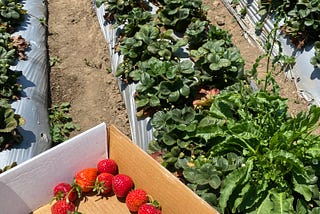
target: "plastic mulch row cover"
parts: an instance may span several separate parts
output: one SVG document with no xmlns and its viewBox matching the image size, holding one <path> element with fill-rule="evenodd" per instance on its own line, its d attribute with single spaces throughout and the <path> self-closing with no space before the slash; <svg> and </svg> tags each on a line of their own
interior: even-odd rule
<svg viewBox="0 0 320 214">
<path fill-rule="evenodd" d="M 23 137 L 22 143 L 9 150 L 7 150 L 0 152 L 0 168 L 11 164 L 14 162 L 21 163 L 46 150 L 51 147 L 51 141 L 47 108 L 48 108 L 48 64 L 47 66 L 46 28 L 40 23 L 39 18 L 43 18 L 47 16 L 47 7 L 43 0 L 28 0 L 23 2 L 24 9 L 27 10 L 26 19 L 13 35 L 20 35 L 30 43 L 30 48 L 26 51 L 27 61 L 20 60 L 16 65 L 11 67 L 11 70 L 22 71 L 22 75 L 19 80 L 23 87 L 22 98 L 11 105 L 14 110 L 15 108 L 15 113 L 20 115 L 25 119 L 25 124 L 19 127 L 19 131 Z"/>
<path fill-rule="evenodd" d="M 289 39 L 282 37 L 279 32 L 277 36 L 283 50 L 283 53 L 288 56 L 294 56 L 296 60 L 295 65 L 289 70 L 285 74 L 286 76 L 294 81 L 299 95 L 305 99 L 310 104 L 320 105 L 320 69 L 313 66 L 310 62 L 311 57 L 314 56 L 314 46 L 310 45 L 300 50 L 296 49 L 290 42 Z M 268 35 L 274 27 L 274 23 L 271 19 L 267 19 L 263 27 L 262 33 L 258 36 L 255 32 L 255 26 L 257 22 L 261 20 L 261 16 L 258 13 L 258 0 L 249 1 L 241 0 L 239 1 L 239 5 L 235 8 L 231 6 L 232 4 L 232 0 L 222 0 L 224 4 L 229 10 L 239 23 L 250 39 L 251 38 L 253 40 L 262 48 L 267 40 Z M 240 13 L 241 9 L 246 9 L 247 15 L 242 19 Z M 273 53 L 275 55 L 279 54 L 278 53 L 278 48 L 277 47 Z"/>
<path fill-rule="evenodd" d="M 150 124 L 150 117 L 142 119 L 138 119 L 136 115 L 136 106 L 134 98 L 134 95 L 136 87 L 136 83 L 129 84 L 125 84 L 120 78 L 116 78 L 117 83 L 125 103 L 131 129 L 132 141 L 144 150 L 147 150 L 149 142 L 153 139 L 153 132 L 152 128 Z M 117 41 L 117 33 L 121 26 L 116 27 L 112 24 L 106 22 L 104 18 L 105 10 L 105 6 L 103 5 L 98 8 L 96 8 L 96 12 L 101 29 L 104 36 L 109 46 L 109 50 L 111 62 L 112 73 L 115 74 L 116 70 L 118 66 L 123 60 L 123 56 L 118 54 L 114 49 L 115 45 Z"/>
</svg>

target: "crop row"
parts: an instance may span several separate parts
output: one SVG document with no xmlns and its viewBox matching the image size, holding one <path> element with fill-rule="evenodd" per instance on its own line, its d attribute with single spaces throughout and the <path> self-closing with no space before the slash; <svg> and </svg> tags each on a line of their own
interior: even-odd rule
<svg viewBox="0 0 320 214">
<path fill-rule="evenodd" d="M 18 82 L 18 78 L 22 75 L 22 71 L 15 71 L 10 69 L 10 66 L 14 65 L 18 59 L 25 60 L 24 50 L 28 48 L 27 42 L 20 36 L 12 36 L 16 26 L 22 21 L 26 12 L 23 8 L 23 5 L 16 0 L 1 0 L 0 3 L 0 152 L 11 147 L 14 143 L 18 143 L 22 141 L 22 137 L 18 131 L 17 127 L 23 124 L 24 122 L 23 118 L 19 115 L 15 113 L 11 106 L 12 102 L 20 98 L 22 89 L 22 85 Z"/>
<path fill-rule="evenodd" d="M 134 82 L 138 83 L 135 95 L 138 117 L 150 116 L 154 139 L 150 142 L 148 152 L 196 193 L 222 213 L 319 213 L 319 162 L 320 154 L 319 136 L 312 133 L 319 123 L 320 109 L 312 105 L 308 111 L 300 113 L 294 117 L 289 114 L 286 100 L 279 93 L 279 88 L 272 75 L 275 61 L 270 57 L 275 41 L 270 41 L 267 45 L 267 52 L 258 58 L 250 71 L 244 71 L 244 61 L 238 49 L 232 43 L 229 33 L 211 24 L 207 18 L 201 0 L 154 0 L 149 2 L 128 0 L 124 1 L 103 0 L 96 2 L 97 6 L 105 5 L 105 20 L 122 27 L 118 35 L 117 52 L 123 56 L 123 62 L 117 67 L 116 76 L 128 84 Z M 257 67 L 264 56 L 272 66 L 268 64 L 265 79 L 257 79 Z"/>
</svg>

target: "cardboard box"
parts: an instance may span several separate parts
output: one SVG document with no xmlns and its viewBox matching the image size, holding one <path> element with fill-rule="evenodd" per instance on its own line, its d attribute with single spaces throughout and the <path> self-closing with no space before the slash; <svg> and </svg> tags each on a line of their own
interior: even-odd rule
<svg viewBox="0 0 320 214">
<path fill-rule="evenodd" d="M 119 172 L 127 174 L 131 176 L 135 184 L 135 188 L 143 188 L 161 204 L 163 214 L 193 214 L 197 213 L 206 214 L 214 214 L 218 212 L 193 192 L 168 171 L 132 142 L 115 127 L 111 125 L 107 129 L 106 124 L 103 123 L 35 157 L 0 175 L 0 191 L 1 195 L 0 200 L 1 213 L 10 214 L 21 214 L 30 213 L 39 214 L 50 213 L 50 204 L 48 204 L 52 197 L 52 189 L 58 182 L 67 182 L 71 183 L 76 172 L 81 169 L 88 167 L 96 167 L 97 162 L 105 157 L 109 157 L 115 159 L 119 166 Z M 117 214 L 130 214 L 123 200 L 119 200 L 116 196 L 104 197 L 93 195 L 88 195 L 86 199 L 81 201 L 79 207 L 79 211 L 88 214 L 110 213 Z"/>
</svg>

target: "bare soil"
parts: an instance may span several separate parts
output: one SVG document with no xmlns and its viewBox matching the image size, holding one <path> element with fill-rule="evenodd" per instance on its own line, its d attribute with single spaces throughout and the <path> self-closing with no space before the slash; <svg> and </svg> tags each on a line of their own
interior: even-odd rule
<svg viewBox="0 0 320 214">
<path fill-rule="evenodd" d="M 51 68 L 50 75 L 50 88 L 52 104 L 58 105 L 63 102 L 70 102 L 71 105 L 70 112 L 73 122 L 80 125 L 81 130 L 73 132 L 72 136 L 79 133 L 103 122 L 117 126 L 125 135 L 130 136 L 130 127 L 124 103 L 113 74 L 109 72 L 110 68 L 110 60 L 107 44 L 100 29 L 96 15 L 91 2 L 86 0 L 49 0 L 48 3 L 48 44 L 50 59 L 58 62 Z"/>
<path fill-rule="evenodd" d="M 108 50 L 108 45 L 104 38 L 98 22 L 92 2 L 87 0 L 48 0 L 48 44 L 50 59 L 58 62 L 51 68 L 50 77 L 50 86 L 51 100 L 52 104 L 59 104 L 63 102 L 71 102 L 71 115 L 75 124 L 80 124 L 81 130 L 75 132 L 71 135 L 75 135 L 96 125 L 102 122 L 115 125 L 126 135 L 130 137 L 130 127 L 124 102 L 113 75 L 110 71 L 110 58 Z M 220 0 L 203 0 L 203 3 L 209 7 L 208 14 L 209 19 L 213 24 L 218 25 L 233 35 L 233 42 L 240 50 L 242 55 L 246 62 L 246 69 L 250 69 L 256 58 L 263 52 L 255 45 L 249 43 L 238 23 L 225 7 Z M 289 111 L 293 115 L 302 110 L 306 110 L 307 106 L 306 102 L 298 96 L 297 91 L 292 81 L 285 78 L 284 74 L 276 75 L 276 79 L 280 85 L 282 96 L 288 98 Z M 258 67 L 262 75 L 265 68 L 265 62 Z"/>
</svg>

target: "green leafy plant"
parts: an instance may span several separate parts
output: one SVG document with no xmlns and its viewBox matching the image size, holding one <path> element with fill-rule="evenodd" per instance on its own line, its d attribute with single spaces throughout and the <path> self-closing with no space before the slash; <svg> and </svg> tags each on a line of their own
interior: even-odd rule
<svg viewBox="0 0 320 214">
<path fill-rule="evenodd" d="M 199 19 L 192 19 L 192 20 L 187 29 L 186 30 L 185 34 L 188 40 L 189 48 L 192 49 L 197 49 L 206 42 L 206 41 L 208 37 L 208 33 L 209 25 L 208 21 L 205 20 L 203 21 Z"/>
<path fill-rule="evenodd" d="M 206 14 L 202 6 L 202 1 L 200 0 L 164 0 L 162 5 L 159 8 L 157 12 L 157 16 L 161 23 L 162 24 L 179 32 L 185 32 L 186 29 L 191 22 L 192 18 L 198 18 L 202 20 L 206 20 Z"/>
<path fill-rule="evenodd" d="M 186 43 L 186 41 L 180 39 L 174 38 L 172 29 L 161 33 L 158 27 L 146 24 L 141 26 L 140 25 L 140 30 L 132 37 L 125 37 L 120 44 L 120 52 L 124 57 L 124 64 L 131 64 L 131 66 L 135 66 L 140 61 L 144 61 L 149 59 L 152 57 L 157 57 L 162 60 L 174 60 L 179 53 L 178 52 Z M 116 76 L 123 76 L 121 77 L 130 81 L 129 74 L 132 71 L 126 66 L 122 66 L 120 65 L 116 72 Z"/>
<path fill-rule="evenodd" d="M 278 21 L 283 19 L 283 23 L 280 28 L 282 33 L 290 38 L 291 42 L 298 48 L 303 48 L 307 44 L 311 42 L 317 41 L 320 30 L 320 6 L 319 8 L 320 2 L 316 0 L 292 0 L 294 1 L 285 0 L 275 1 L 261 0 L 259 7 L 259 14 L 263 17 L 258 24 L 258 30 L 261 30 L 263 23 L 267 17 L 273 16 Z"/>
<path fill-rule="evenodd" d="M 26 10 L 23 9 L 23 6 L 19 1 L 15 0 L 1 0 L 0 3 L 0 24 L 1 22 L 4 27 L 5 25 L 6 30 L 11 33 L 13 31 L 13 27 L 23 20 L 25 13 L 26 15 Z"/>
<path fill-rule="evenodd" d="M 49 66 L 52 67 L 56 65 L 61 63 L 61 59 L 57 56 L 51 56 L 49 60 Z"/>
<path fill-rule="evenodd" d="M 289 36 L 294 44 L 299 48 L 305 47 L 303 46 L 318 39 L 318 36 L 320 32 L 320 2 L 316 0 L 304 0 L 302 1 L 298 1 L 294 8 L 288 12 L 288 18 L 284 24 L 281 29 L 284 34 Z"/>
<path fill-rule="evenodd" d="M 314 44 L 315 55 L 311 58 L 310 63 L 314 66 L 318 68 L 320 67 L 320 41 L 316 41 Z"/>
<path fill-rule="evenodd" d="M 263 213 L 271 213 L 277 211 L 279 204 L 283 204 L 283 209 L 290 213 L 301 209 L 310 211 L 317 208 L 319 203 L 318 164 L 319 154 L 319 136 L 312 134 L 313 130 L 317 127 L 320 116 L 320 109 L 314 106 L 307 112 L 301 113 L 294 117 L 288 116 L 286 100 L 275 94 L 263 90 L 253 91 L 249 86 L 241 85 L 235 85 L 219 93 L 214 99 L 209 111 L 201 111 L 197 113 L 189 107 L 181 110 L 174 109 L 167 112 L 160 111 L 155 114 L 152 120 L 156 140 L 151 143 L 149 149 L 153 152 L 160 152 L 163 163 L 168 169 L 179 174 L 188 186 L 204 196 L 207 201 L 217 207 L 223 213 L 244 213 L 264 211 Z M 236 165 L 232 164 L 230 170 L 228 170 L 229 163 L 227 155 L 233 154 Z M 218 166 L 216 163 L 219 158 L 222 162 Z"/>
<path fill-rule="evenodd" d="M 145 11 L 141 8 L 140 7 L 138 8 L 134 8 L 124 16 L 126 16 L 126 23 L 123 28 L 121 34 L 121 36 L 131 37 L 141 28 L 138 26 L 146 24 L 152 21 L 153 16 L 152 15 L 149 11 Z"/>
<path fill-rule="evenodd" d="M 288 213 L 300 208 L 295 207 L 294 199 L 302 202 L 304 209 L 311 210 L 318 202 L 317 165 L 312 162 L 320 157 L 317 151 L 319 136 L 311 134 L 317 125 L 320 117 L 320 109 L 313 106 L 308 113 L 301 113 L 291 119 L 287 113 L 287 106 L 283 99 L 276 94 L 272 95 L 264 91 L 259 91 L 247 95 L 223 93 L 215 99 L 211 107 L 212 117 L 204 119 L 198 127 L 197 131 L 209 141 L 213 140 L 215 145 L 210 150 L 216 155 L 232 152 L 245 157 L 246 161 L 241 168 L 230 173 L 225 179 L 220 191 L 219 206 L 222 210 L 229 208 L 234 212 L 245 213 L 251 210 L 263 210 L 267 213 L 277 209 L 278 204 L 284 204 L 284 208 Z M 214 124 L 219 124 L 228 121 L 225 125 L 226 130 L 220 126 L 220 134 L 215 135 L 210 132 L 206 136 L 205 131 Z M 219 135 L 219 140 L 214 139 Z"/>
<path fill-rule="evenodd" d="M 15 100 L 19 98 L 22 87 L 20 83 L 18 83 L 18 79 L 22 74 L 22 72 L 16 71 L 11 70 L 9 67 L 13 64 L 15 57 L 15 49 L 12 49 L 8 51 L 4 48 L 0 46 L 0 98 L 4 99 Z"/>
<path fill-rule="evenodd" d="M 190 53 L 191 58 L 195 63 L 195 67 L 196 65 L 200 69 L 202 73 L 201 77 L 201 81 L 205 82 L 209 82 L 219 89 L 223 89 L 225 87 L 233 84 L 242 78 L 244 70 L 244 61 L 240 54 L 239 50 L 233 46 L 229 47 L 228 42 L 222 40 L 210 40 L 204 44 L 197 50 L 191 50 Z"/>
<path fill-rule="evenodd" d="M 13 145 L 21 142 L 22 141 L 22 137 L 17 128 L 18 127 L 24 124 L 24 120 L 20 115 L 16 114 L 15 113 L 11 106 L 6 100 L 2 99 L 0 99 L 0 151 L 7 149 L 10 149 Z"/>
<path fill-rule="evenodd" d="M 106 4 L 105 10 L 106 12 L 105 19 L 108 21 L 115 21 L 118 25 L 122 24 L 126 21 L 127 15 L 131 11 L 135 8 L 143 8 L 144 10 L 148 10 L 149 8 L 146 2 L 142 0 L 98 0 L 96 1 L 95 2 L 97 7 L 99 7 L 104 4 Z"/>
<path fill-rule="evenodd" d="M 54 145 L 56 145 L 63 142 L 68 139 L 72 131 L 78 130 L 80 129 L 79 125 L 73 123 L 72 121 L 72 117 L 69 115 L 70 103 L 62 103 L 59 105 L 54 105 L 50 108 L 49 109 L 50 131 L 52 137 L 52 141 Z"/>
<path fill-rule="evenodd" d="M 130 73 L 130 77 L 135 81 L 139 82 L 136 88 L 135 98 L 139 115 L 149 115 L 158 109 L 163 108 L 167 108 L 182 106 L 195 95 L 192 94 L 193 88 L 201 83 L 196 79 L 200 76 L 200 72 L 194 69 L 191 61 L 187 60 L 179 62 L 171 61 L 162 61 L 153 57 L 148 60 L 138 63 L 138 69 L 134 70 Z"/>
</svg>

